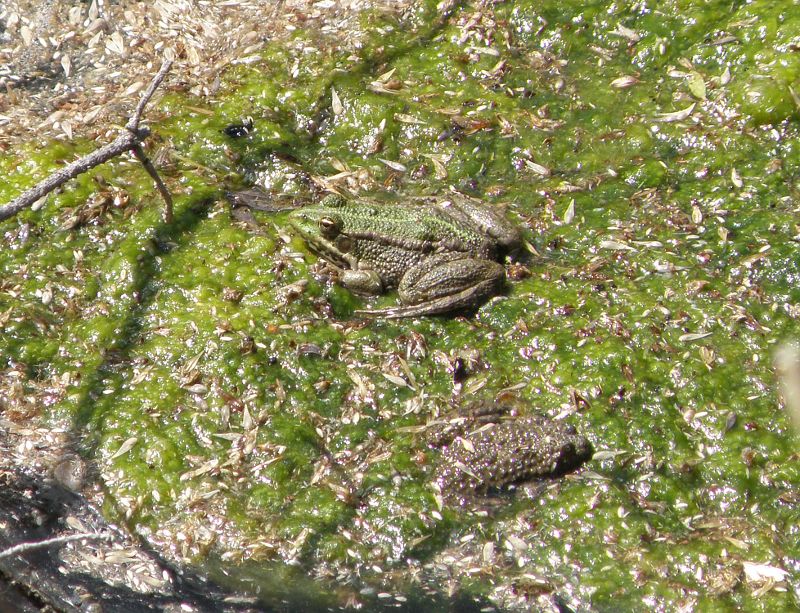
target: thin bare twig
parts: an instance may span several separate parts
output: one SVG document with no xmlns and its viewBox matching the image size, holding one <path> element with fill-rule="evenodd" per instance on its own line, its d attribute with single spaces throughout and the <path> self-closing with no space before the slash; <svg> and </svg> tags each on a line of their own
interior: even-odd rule
<svg viewBox="0 0 800 613">
<path fill-rule="evenodd" d="M 165 208 L 163 214 L 164 223 L 171 223 L 173 219 L 173 203 L 171 195 L 168 189 L 158 174 L 155 167 L 146 155 L 140 144 L 138 143 L 131 149 L 136 158 L 137 158 L 154 181 L 165 203 Z"/>
<path fill-rule="evenodd" d="M 112 535 L 95 532 L 90 533 L 81 533 L 47 539 L 39 541 L 27 542 L 16 545 L 0 551 L 0 559 L 13 556 L 21 553 L 25 553 L 33 550 L 80 540 L 109 540 L 113 538 Z"/>
<path fill-rule="evenodd" d="M 160 69 L 141 98 L 133 114 L 127 123 L 123 132 L 112 142 L 54 172 L 46 178 L 4 206 L 0 207 L 0 221 L 11 217 L 33 204 L 71 179 L 127 151 L 132 151 L 155 181 L 158 189 L 165 201 L 164 219 L 168 224 L 172 219 L 172 200 L 165 185 L 144 153 L 140 143 L 151 133 L 148 128 L 140 128 L 139 123 L 145 107 L 171 67 L 173 61 L 169 59 L 164 61 Z"/>
<path fill-rule="evenodd" d="M 164 61 L 159 71 L 143 94 L 137 106 L 126 127 L 129 131 L 136 132 L 138 129 L 138 124 L 145 107 L 161 83 L 172 66 L 173 61 L 171 58 Z"/>
</svg>

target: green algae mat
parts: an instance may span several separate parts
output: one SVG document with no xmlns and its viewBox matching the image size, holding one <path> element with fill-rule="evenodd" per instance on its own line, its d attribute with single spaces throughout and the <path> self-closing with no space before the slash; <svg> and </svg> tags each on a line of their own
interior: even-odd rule
<svg viewBox="0 0 800 613">
<path fill-rule="evenodd" d="M 158 197 L 143 169 L 121 160 L 84 175 L 39 208 L 0 224 L 0 368 L 23 371 L 22 390 L 45 390 L 47 420 L 69 425 L 96 469 L 108 514 L 171 559 L 197 565 L 228 585 L 259 595 L 266 607 L 518 610 L 791 610 L 800 606 L 800 454 L 780 397 L 773 361 L 777 348 L 798 336 L 800 263 L 797 178 L 800 159 L 800 12 L 793 1 L 754 2 L 500 2 L 422 3 L 402 15 L 365 14 L 347 38 L 297 31 L 292 39 L 269 46 L 258 61 L 230 68 L 213 100 L 170 92 L 151 110 L 151 149 L 177 201 L 175 222 L 161 224 Z M 365 321 L 354 310 L 392 306 L 396 295 L 365 301 L 338 286 L 289 228 L 283 207 L 315 201 L 329 188 L 391 202 L 458 191 L 502 209 L 523 230 L 528 253 L 509 266 L 509 291 L 467 316 Z M 582 470 L 560 479 L 529 484 L 484 505 L 445 505 L 429 481 L 432 453 L 419 439 L 424 423 L 475 400 L 512 402 L 520 410 L 566 421 L 591 440 L 596 455 Z M 6 201 L 92 143 L 3 152 L 0 201 Z M 227 193 L 257 186 L 275 211 L 233 212 Z"/>
</svg>

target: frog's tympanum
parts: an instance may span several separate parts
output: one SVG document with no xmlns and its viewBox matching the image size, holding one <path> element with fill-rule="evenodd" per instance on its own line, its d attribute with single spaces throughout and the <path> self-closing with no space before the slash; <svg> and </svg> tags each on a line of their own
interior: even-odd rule
<svg viewBox="0 0 800 613">
<path fill-rule="evenodd" d="M 431 424 L 427 438 L 430 446 L 442 449 L 441 458 L 436 467 L 435 481 L 445 496 L 484 494 L 520 482 L 532 479 L 557 476 L 578 468 L 593 455 L 591 444 L 570 426 L 539 415 L 521 416 L 502 415 L 503 407 L 484 406 L 445 420 Z"/>
<path fill-rule="evenodd" d="M 402 306 L 380 310 L 360 311 L 361 314 L 393 318 L 437 314 L 473 308 L 501 291 L 505 282 L 505 270 L 498 260 L 505 254 L 517 249 L 521 242 L 518 230 L 498 213 L 460 196 L 438 204 L 419 205 L 403 204 L 378 204 L 350 201 L 338 196 L 329 196 L 319 204 L 296 210 L 290 216 L 291 223 L 318 255 L 340 269 L 340 284 L 357 293 L 376 296 L 396 287 Z"/>
</svg>

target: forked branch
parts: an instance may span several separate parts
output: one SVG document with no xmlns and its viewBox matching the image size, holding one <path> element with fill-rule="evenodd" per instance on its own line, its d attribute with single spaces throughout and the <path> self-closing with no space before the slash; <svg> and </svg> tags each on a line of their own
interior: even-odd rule
<svg viewBox="0 0 800 613">
<path fill-rule="evenodd" d="M 164 61 L 159 71 L 142 96 L 134 112 L 118 137 L 110 143 L 103 146 L 54 172 L 36 185 L 26 191 L 6 205 L 0 207 L 0 221 L 11 217 L 33 204 L 71 179 L 127 151 L 132 151 L 135 156 L 143 165 L 154 181 L 165 202 L 163 217 L 167 224 L 173 219 L 172 200 L 168 190 L 152 164 L 146 156 L 142 147 L 142 142 L 151 133 L 148 128 L 139 126 L 144 109 L 172 66 L 172 59 Z"/>
</svg>

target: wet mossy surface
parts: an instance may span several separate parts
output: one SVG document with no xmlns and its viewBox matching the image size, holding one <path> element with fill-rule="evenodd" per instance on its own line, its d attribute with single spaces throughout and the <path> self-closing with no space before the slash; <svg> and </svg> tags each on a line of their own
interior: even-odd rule
<svg viewBox="0 0 800 613">
<path fill-rule="evenodd" d="M 109 514 L 176 559 L 190 560 L 273 604 L 288 599 L 322 607 L 358 602 L 446 608 L 455 600 L 513 608 L 525 600 L 588 609 L 787 610 L 798 606 L 798 449 L 778 397 L 772 359 L 779 343 L 796 338 L 800 308 L 797 201 L 800 18 L 790 2 L 678 2 L 643 4 L 551 2 L 461 3 L 442 12 L 429 2 L 402 16 L 364 14 L 357 46 L 307 32 L 267 49 L 259 62 L 230 68 L 214 100 L 195 100 L 170 92 L 151 114 L 152 142 L 177 201 L 174 224 L 160 222 L 160 203 L 144 170 L 120 159 L 79 178 L 43 206 L 0 224 L 5 243 L 0 255 L 0 367 L 22 367 L 30 380 L 54 382 L 48 418 L 71 423 L 100 471 Z M 501 208 L 520 225 L 532 249 L 512 273 L 509 291 L 469 316 L 369 322 L 352 317 L 356 307 L 394 304 L 395 295 L 367 302 L 332 284 L 286 224 L 286 213 L 255 212 L 256 226 L 233 217 L 225 192 L 258 184 L 277 203 L 313 201 L 327 184 L 389 201 L 459 190 Z M 442 506 L 429 480 L 433 453 L 419 442 L 418 427 L 456 405 L 499 397 L 575 425 L 599 453 L 582 473 L 520 490 L 487 510 Z M 90 145 L 61 143 L 2 154 L 2 202 Z M 752 563 L 781 569 L 774 584 L 754 576 Z M 236 139 L 222 130 L 248 116 L 254 127 Z"/>
</svg>

